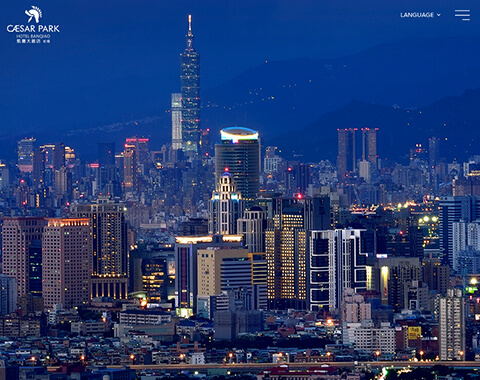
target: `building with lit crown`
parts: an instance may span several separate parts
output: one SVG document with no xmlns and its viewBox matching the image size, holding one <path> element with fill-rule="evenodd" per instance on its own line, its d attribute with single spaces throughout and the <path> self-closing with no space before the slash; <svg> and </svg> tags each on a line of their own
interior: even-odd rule
<svg viewBox="0 0 480 380">
<path fill-rule="evenodd" d="M 241 194 L 246 203 L 247 208 L 253 206 L 258 194 L 260 185 L 260 145 L 258 132 L 248 128 L 242 127 L 229 127 L 221 130 L 221 143 L 215 145 L 215 177 L 217 184 L 224 172 L 228 171 L 237 185 L 237 189 Z"/>
<path fill-rule="evenodd" d="M 198 267 L 197 254 L 199 249 L 213 248 L 222 249 L 237 249 L 242 247 L 242 236 L 236 235 L 213 235 L 215 236 L 208 235 L 206 236 L 192 236 L 176 237 L 175 252 L 175 299 L 177 308 L 192 309 L 196 311 L 197 306 L 198 284 Z"/>
</svg>

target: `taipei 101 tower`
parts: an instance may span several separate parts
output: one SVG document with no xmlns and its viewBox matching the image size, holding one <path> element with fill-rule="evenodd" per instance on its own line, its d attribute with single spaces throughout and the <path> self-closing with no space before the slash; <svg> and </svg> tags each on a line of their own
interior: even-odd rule
<svg viewBox="0 0 480 380">
<path fill-rule="evenodd" d="M 200 110 L 200 55 L 194 50 L 194 38 L 191 27 L 192 18 L 189 14 L 189 28 L 186 37 L 186 49 L 181 55 L 181 119 L 182 141 L 182 149 L 186 156 L 193 158 L 198 154 L 199 140 Z"/>
</svg>

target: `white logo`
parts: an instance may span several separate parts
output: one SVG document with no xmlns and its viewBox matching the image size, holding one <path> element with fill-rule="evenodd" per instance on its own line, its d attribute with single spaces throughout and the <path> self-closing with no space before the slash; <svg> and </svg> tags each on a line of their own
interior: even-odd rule
<svg viewBox="0 0 480 380">
<path fill-rule="evenodd" d="M 40 9 L 38 7 L 34 6 L 32 6 L 32 9 L 24 11 L 27 16 L 29 16 L 28 22 L 30 23 L 31 22 L 34 17 L 37 24 L 39 23 L 39 19 L 42 17 L 42 13 Z"/>
</svg>

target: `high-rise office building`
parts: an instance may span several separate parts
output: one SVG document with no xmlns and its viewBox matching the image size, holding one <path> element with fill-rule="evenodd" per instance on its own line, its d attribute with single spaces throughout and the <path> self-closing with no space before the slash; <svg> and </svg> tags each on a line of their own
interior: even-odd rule
<svg viewBox="0 0 480 380">
<path fill-rule="evenodd" d="M 13 313 L 17 308 L 17 282 L 16 278 L 12 276 L 8 276 L 4 274 L 0 274 L 0 315 L 4 316 Z"/>
<path fill-rule="evenodd" d="M 34 217 L 12 217 L 3 219 L 2 238 L 3 275 L 15 277 L 17 281 L 17 292 L 18 298 L 38 288 L 38 276 L 30 277 L 31 273 L 37 272 L 31 266 L 37 267 L 39 258 L 38 253 L 38 242 L 42 239 L 45 222 L 44 218 Z"/>
<path fill-rule="evenodd" d="M 182 93 L 171 93 L 171 107 L 172 129 L 172 150 L 177 150 L 182 149 Z"/>
<path fill-rule="evenodd" d="M 267 174 L 274 173 L 278 172 L 280 163 L 282 162 L 282 158 L 276 154 L 276 152 L 278 148 L 274 146 L 270 146 L 266 148 L 265 155 L 263 163 L 263 171 Z"/>
<path fill-rule="evenodd" d="M 208 157 L 212 155 L 212 148 L 210 138 L 210 129 L 205 129 L 200 131 L 199 144 L 199 154 L 200 154 L 202 158 L 210 158 Z"/>
<path fill-rule="evenodd" d="M 43 285 L 42 286 L 43 274 L 43 265 L 42 240 L 38 239 L 32 239 L 29 249 L 28 263 L 29 273 L 28 275 L 29 289 L 28 293 L 34 297 L 42 297 Z"/>
<path fill-rule="evenodd" d="M 440 360 L 465 360 L 465 342 L 466 338 L 465 329 L 465 307 L 463 295 L 461 289 L 457 289 L 449 288 L 445 296 L 437 296 L 439 329 L 439 356 Z"/>
<path fill-rule="evenodd" d="M 440 139 L 435 137 L 431 137 L 430 139 L 429 137 L 429 166 L 432 167 L 436 167 L 437 164 L 439 160 Z"/>
<path fill-rule="evenodd" d="M 268 297 L 270 307 L 283 309 L 292 308 L 298 308 L 305 309 L 307 304 L 307 285 L 308 271 L 307 267 L 308 235 L 310 230 L 325 229 L 330 228 L 330 203 L 328 197 L 316 197 L 312 198 L 300 197 L 275 198 L 272 205 L 274 214 L 272 226 L 265 230 L 265 247 L 268 269 Z"/>
<path fill-rule="evenodd" d="M 8 167 L 5 163 L 0 161 L 0 190 L 7 190 L 10 184 L 10 171 Z"/>
<path fill-rule="evenodd" d="M 362 128 L 362 161 L 368 161 L 372 164 L 375 169 L 377 168 L 377 134 L 378 128 Z"/>
<path fill-rule="evenodd" d="M 136 154 L 137 160 L 137 165 L 146 165 L 151 162 L 150 158 L 149 145 L 149 138 L 140 137 L 134 136 L 136 137 L 126 138 L 126 144 L 134 146 Z"/>
<path fill-rule="evenodd" d="M 468 222 L 461 221 L 453 223 L 452 237 L 453 241 L 452 254 L 452 268 L 455 272 L 460 270 L 458 259 L 461 253 L 468 250 L 476 252 L 480 257 L 480 221 Z M 465 273 L 459 272 L 462 274 L 467 274 Z"/>
<path fill-rule="evenodd" d="M 203 299 L 207 296 L 220 295 L 221 292 L 229 292 L 235 300 L 230 300 L 231 307 L 243 297 L 253 298 L 244 302 L 240 301 L 240 306 L 249 309 L 265 309 L 267 306 L 266 287 L 267 289 L 266 279 L 267 275 L 265 258 L 263 254 L 257 254 L 249 253 L 246 248 L 224 249 L 217 247 L 213 248 L 199 249 L 197 255 L 198 298 Z M 241 296 L 236 298 L 235 294 Z"/>
<path fill-rule="evenodd" d="M 338 129 L 338 146 L 337 169 L 337 174 L 339 181 L 343 182 L 347 174 L 355 170 L 356 157 L 355 154 L 355 129 Z"/>
<path fill-rule="evenodd" d="M 287 168 L 284 173 L 284 195 L 289 196 L 293 196 L 299 193 L 304 195 L 309 185 L 312 181 L 311 175 L 310 166 L 302 163 L 296 162 L 292 162 Z"/>
<path fill-rule="evenodd" d="M 232 249 L 228 247 L 213 247 L 209 248 L 198 249 L 197 254 L 197 263 L 198 295 L 202 296 L 215 295 L 220 294 L 222 290 L 237 286 L 246 286 L 252 284 L 252 264 L 248 259 L 248 250 L 242 247 Z M 226 264 L 228 260 L 237 262 L 236 269 L 233 274 Z"/>
<path fill-rule="evenodd" d="M 230 127 L 221 130 L 221 143 L 215 145 L 215 177 L 217 184 L 224 172 L 228 171 L 237 185 L 237 189 L 241 194 L 246 203 L 246 207 L 251 207 L 254 203 L 258 195 L 260 183 L 260 148 L 258 132 L 244 127 Z"/>
<path fill-rule="evenodd" d="M 204 249 L 213 247 L 222 248 L 236 249 L 242 247 L 242 237 L 237 235 L 227 235 L 223 236 L 219 235 L 210 236 L 188 236 L 176 238 L 175 253 L 175 289 L 176 307 L 181 308 L 187 308 L 196 310 L 198 290 L 198 278 L 197 253 L 199 249 Z"/>
<path fill-rule="evenodd" d="M 18 143 L 18 167 L 21 172 L 31 172 L 33 169 L 33 159 L 34 151 L 36 147 L 36 139 L 32 138 L 21 139 Z"/>
<path fill-rule="evenodd" d="M 267 212 L 258 206 L 254 206 L 244 212 L 243 217 L 239 218 L 237 222 L 237 233 L 244 236 L 245 244 L 249 251 L 254 253 L 259 252 L 265 252 L 265 236 L 264 232 L 267 227 Z"/>
<path fill-rule="evenodd" d="M 309 240 L 308 270 L 309 274 L 308 289 L 308 308 L 315 311 L 339 309 L 342 304 L 344 290 L 350 287 L 355 293 L 364 292 L 367 288 L 367 280 L 366 265 L 367 247 L 366 231 L 359 229 L 341 229 L 336 230 L 311 231 Z"/>
<path fill-rule="evenodd" d="M 66 165 L 65 156 L 66 151 L 65 149 L 65 145 L 60 142 L 56 142 L 55 145 L 53 153 L 53 168 L 54 170 L 58 170 L 65 166 Z"/>
<path fill-rule="evenodd" d="M 478 198 L 474 196 L 462 196 L 454 197 L 450 196 L 440 197 L 439 231 L 440 245 L 444 262 L 449 264 L 451 268 L 453 268 L 455 259 L 453 255 L 454 253 L 453 240 L 453 224 L 460 221 L 469 222 L 477 220 L 480 216 L 480 202 Z"/>
<path fill-rule="evenodd" d="M 131 252 L 129 256 L 130 268 L 130 292 L 147 292 L 150 300 L 153 302 L 166 302 L 175 297 L 175 265 L 174 248 L 169 248 L 151 249 L 138 249 Z"/>
<path fill-rule="evenodd" d="M 422 280 L 422 271 L 420 265 L 420 261 L 418 257 L 400 257 L 376 258 L 371 271 L 374 283 L 373 286 L 381 295 L 381 301 L 383 305 L 390 305 L 395 312 L 400 312 L 405 306 L 405 284 L 410 281 L 418 281 Z"/>
<path fill-rule="evenodd" d="M 124 147 L 123 158 L 123 186 L 126 191 L 136 191 L 138 183 L 138 158 L 136 149 L 135 145 L 130 143 L 126 143 Z"/>
<path fill-rule="evenodd" d="M 54 185 L 55 192 L 55 196 L 59 203 L 59 204 L 63 204 L 70 201 L 72 197 L 73 185 L 72 173 L 66 166 L 62 166 L 57 170 L 55 170 Z"/>
<path fill-rule="evenodd" d="M 96 204 L 79 204 L 72 207 L 72 216 L 79 218 L 90 218 L 92 221 L 93 238 L 91 252 L 92 264 L 91 297 L 111 297 L 115 299 L 127 299 L 128 273 L 128 260 L 127 227 L 125 217 L 126 208 L 124 204 L 114 203 L 98 203 Z"/>
<path fill-rule="evenodd" d="M 32 160 L 33 167 L 32 172 L 33 186 L 35 190 L 41 189 L 44 185 L 45 167 L 45 154 L 42 148 L 35 148 Z"/>
<path fill-rule="evenodd" d="M 55 145 L 56 144 L 46 144 L 39 147 L 43 150 L 45 157 L 45 168 L 53 168 L 55 146 Z"/>
<path fill-rule="evenodd" d="M 241 193 L 237 191 L 237 187 L 230 172 L 224 172 L 216 186 L 216 190 L 212 192 L 212 197 L 209 203 L 209 234 L 232 235 L 237 233 L 237 220 L 243 215 L 244 209 L 244 202 L 242 198 Z"/>
<path fill-rule="evenodd" d="M 430 291 L 429 292 L 428 286 L 420 281 L 407 281 L 404 285 L 404 309 L 411 310 L 417 310 L 421 311 L 426 310 L 430 310 L 428 300 L 429 295 Z"/>
<path fill-rule="evenodd" d="M 181 55 L 181 102 L 182 106 L 181 113 L 182 138 L 183 150 L 189 156 L 198 154 L 199 137 L 200 115 L 200 57 L 199 53 L 195 51 L 194 44 L 194 38 L 191 26 L 191 15 L 189 15 L 189 29 L 186 38 L 186 47 L 184 51 Z"/>
<path fill-rule="evenodd" d="M 91 220 L 87 218 L 64 219 L 60 218 L 45 219 L 47 223 L 44 229 L 42 243 L 43 259 L 42 265 L 43 297 L 46 310 L 51 310 L 57 303 L 69 308 L 86 304 L 90 299 L 89 295 L 90 279 L 90 269 L 92 246 L 92 239 Z"/>
</svg>

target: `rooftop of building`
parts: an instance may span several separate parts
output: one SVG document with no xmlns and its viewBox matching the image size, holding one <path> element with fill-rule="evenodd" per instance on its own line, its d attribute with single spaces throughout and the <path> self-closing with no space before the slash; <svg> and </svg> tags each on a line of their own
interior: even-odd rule
<svg viewBox="0 0 480 380">
<path fill-rule="evenodd" d="M 241 140 L 258 140 L 259 135 L 257 131 L 244 127 L 234 126 L 236 127 L 228 127 L 221 130 L 221 140 L 232 140 L 233 142 Z"/>
</svg>

